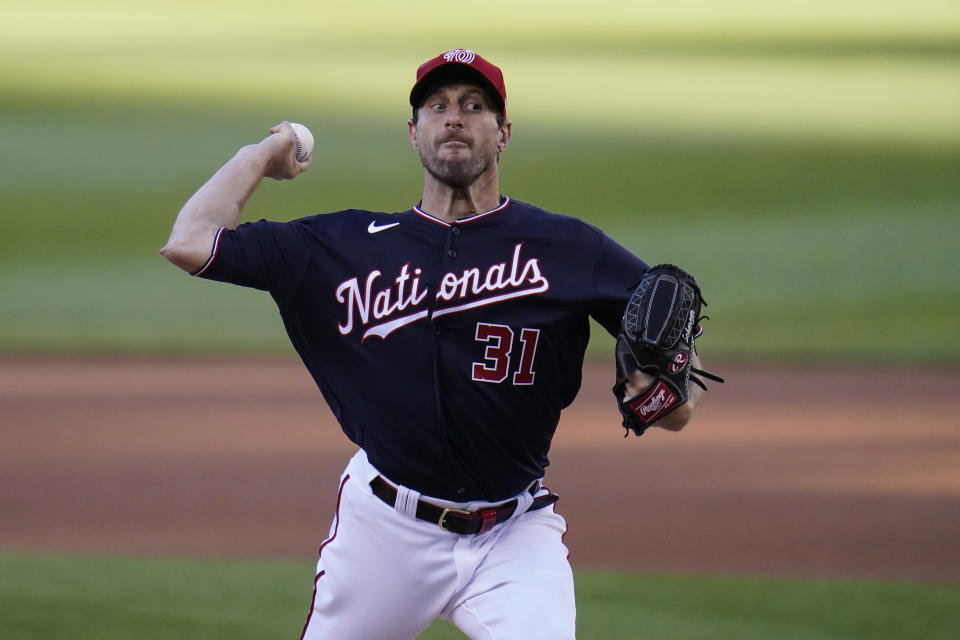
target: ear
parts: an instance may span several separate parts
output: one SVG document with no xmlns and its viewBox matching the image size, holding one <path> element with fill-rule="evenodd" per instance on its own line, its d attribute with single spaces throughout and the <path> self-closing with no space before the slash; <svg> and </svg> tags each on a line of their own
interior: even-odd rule
<svg viewBox="0 0 960 640">
<path fill-rule="evenodd" d="M 408 135 L 411 143 L 414 149 L 418 149 L 418 140 L 417 127 L 412 118 L 407 120 L 408 128 Z"/>
<path fill-rule="evenodd" d="M 512 131 L 512 122 L 509 120 L 505 120 L 504 124 L 500 127 L 497 146 L 498 153 L 505 150 L 509 142 Z"/>
</svg>

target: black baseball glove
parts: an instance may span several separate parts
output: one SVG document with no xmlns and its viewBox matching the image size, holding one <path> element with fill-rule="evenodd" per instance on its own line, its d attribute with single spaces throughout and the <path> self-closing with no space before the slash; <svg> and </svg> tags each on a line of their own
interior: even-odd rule
<svg viewBox="0 0 960 640">
<path fill-rule="evenodd" d="M 647 271 L 628 303 L 623 316 L 615 351 L 616 381 L 613 391 L 623 418 L 623 427 L 639 436 L 651 425 L 688 401 L 690 381 L 705 389 L 705 384 L 697 375 L 722 383 L 722 378 L 693 367 L 691 362 L 695 351 L 694 341 L 700 334 L 701 306 L 706 306 L 699 287 L 692 275 L 674 265 L 660 264 Z M 624 400 L 623 393 L 629 378 L 637 369 L 654 379 L 642 393 Z"/>
</svg>

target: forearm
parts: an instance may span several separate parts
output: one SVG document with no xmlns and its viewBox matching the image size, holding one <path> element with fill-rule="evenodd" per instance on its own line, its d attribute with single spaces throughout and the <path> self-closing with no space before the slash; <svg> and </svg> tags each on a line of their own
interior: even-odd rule
<svg viewBox="0 0 960 640">
<path fill-rule="evenodd" d="M 264 176 L 269 157 L 261 145 L 249 145 L 240 149 L 237 154 L 222 167 L 187 201 L 178 214 L 169 239 L 161 254 L 175 265 L 189 272 L 195 272 L 208 260 L 214 237 L 220 227 L 236 228 L 243 208 Z"/>
<path fill-rule="evenodd" d="M 704 392 L 702 388 L 691 381 L 688 386 L 688 400 L 682 405 L 654 424 L 656 426 L 672 431 L 679 431 L 685 427 L 692 418 L 699 400 Z M 696 368 L 701 368 L 702 364 L 695 350 L 691 356 L 690 366 Z"/>
<path fill-rule="evenodd" d="M 673 431 L 681 431 L 692 418 L 699 400 L 704 392 L 702 388 L 691 382 L 688 387 L 688 398 L 686 402 L 672 411 L 651 425 Z M 624 389 L 623 401 L 641 394 L 653 384 L 654 378 L 638 370 L 633 372 L 628 380 Z M 693 352 L 691 358 L 691 367 L 701 368 L 701 362 L 697 353 Z"/>
<path fill-rule="evenodd" d="M 311 157 L 299 162 L 294 155 L 295 134 L 289 122 L 283 122 L 270 129 L 270 135 L 259 143 L 243 147 L 188 200 L 177 216 L 169 240 L 160 253 L 175 265 L 191 273 L 201 268 L 210 258 L 214 237 L 221 227 L 233 229 L 238 225 L 243 208 L 263 178 L 268 177 L 279 180 L 292 179 L 309 168 Z"/>
</svg>

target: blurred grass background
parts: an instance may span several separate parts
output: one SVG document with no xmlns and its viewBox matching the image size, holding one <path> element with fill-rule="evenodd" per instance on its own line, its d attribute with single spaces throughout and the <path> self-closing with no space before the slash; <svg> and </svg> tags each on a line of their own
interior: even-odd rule
<svg viewBox="0 0 960 640">
<path fill-rule="evenodd" d="M 0 553 L 0 609 L 6 637 L 27 640 L 75 638 L 160 640 L 298 638 L 305 621 L 312 584 L 311 566 L 292 562 L 241 561 L 34 554 L 12 556 Z M 662 575 L 626 576 L 602 572 L 577 572 L 578 637 L 590 639 L 655 638 L 661 640 L 719 639 L 846 640 L 953 640 L 960 621 L 955 603 L 960 589 L 956 584 L 884 583 L 852 580 L 792 580 L 771 578 Z M 466 637 L 448 622 L 436 622 L 418 638 L 422 640 L 454 640 Z"/>
<path fill-rule="evenodd" d="M 706 291 L 711 319 L 701 349 L 707 358 L 957 364 L 960 344 L 949 338 L 960 308 L 960 274 L 954 254 L 960 232 L 960 4 L 951 1 L 763 2 L 591 2 L 589 9 L 542 1 L 444 8 L 421 2 L 94 2 L 1 3 L 0 33 L 0 352 L 292 353 L 268 296 L 187 278 L 156 255 L 182 202 L 241 145 L 259 140 L 280 119 L 305 122 L 319 141 L 311 171 L 292 183 L 264 183 L 249 205 L 244 219 L 287 219 L 351 206 L 396 212 L 419 199 L 421 169 L 406 139 L 407 95 L 417 64 L 451 47 L 472 48 L 504 67 L 515 137 L 503 159 L 504 193 L 597 224 L 649 262 L 672 261 L 692 269 Z"/>
<path fill-rule="evenodd" d="M 292 353 L 268 295 L 188 278 L 157 255 L 184 200 L 240 146 L 260 139 L 283 118 L 309 124 L 319 143 L 311 171 L 292 183 L 263 183 L 244 217 L 283 219 L 348 207 L 401 211 L 418 200 L 422 173 L 406 138 L 407 96 L 417 64 L 449 48 L 471 48 L 504 67 L 515 136 L 503 159 L 504 193 L 597 224 L 649 262 L 674 261 L 694 271 L 706 291 L 711 319 L 701 346 L 705 359 L 958 365 L 960 344 L 952 338 L 960 305 L 960 270 L 955 257 L 960 226 L 960 5 L 955 0 L 739 1 L 678 0 L 669 3 L 598 0 L 585 4 L 491 0 L 475 5 L 408 2 L 122 2 L 117 0 L 0 2 L 0 355 L 42 353 Z M 4 637 L 256 637 L 298 634 L 308 600 L 311 566 L 287 564 L 43 555 L 0 555 L 0 618 Z M 642 629 L 659 638 L 956 638 L 956 586 L 580 574 L 578 580 L 580 633 L 585 638 L 635 637 Z M 439 622 L 423 638 L 461 637 Z M 606 359 L 609 343 L 600 338 L 592 354 Z"/>
</svg>

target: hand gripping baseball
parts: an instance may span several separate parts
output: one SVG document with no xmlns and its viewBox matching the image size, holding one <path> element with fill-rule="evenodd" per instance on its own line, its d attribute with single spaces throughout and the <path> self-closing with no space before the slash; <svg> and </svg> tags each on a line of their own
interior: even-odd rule
<svg viewBox="0 0 960 640">
<path fill-rule="evenodd" d="M 645 274 L 626 307 L 615 349 L 616 383 L 613 389 L 628 435 L 631 430 L 639 437 L 650 426 L 687 402 L 690 397 L 689 382 L 693 382 L 705 390 L 707 385 L 693 373 L 718 382 L 723 382 L 722 378 L 693 367 L 695 356 L 694 340 L 700 335 L 700 308 L 706 305 L 694 277 L 675 265 L 663 264 L 652 268 Z M 636 380 L 638 370 L 652 379 L 646 389 L 631 397 L 622 397 L 629 383 Z"/>
<path fill-rule="evenodd" d="M 276 125 L 270 129 L 270 135 L 260 143 L 268 157 L 263 176 L 279 180 L 292 179 L 309 168 L 312 158 L 312 148 L 313 140 L 311 134 L 309 139 L 310 149 L 306 154 L 302 153 L 304 141 L 297 134 L 297 127 L 309 134 L 309 130 L 301 125 L 294 126 L 289 122 L 285 121 Z"/>
</svg>

